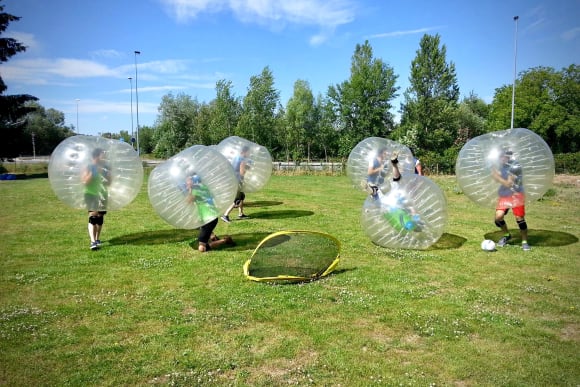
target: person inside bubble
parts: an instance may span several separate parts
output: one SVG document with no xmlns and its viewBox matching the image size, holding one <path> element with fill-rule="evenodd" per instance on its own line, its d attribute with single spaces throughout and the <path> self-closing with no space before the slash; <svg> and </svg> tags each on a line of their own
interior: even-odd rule
<svg viewBox="0 0 580 387">
<path fill-rule="evenodd" d="M 233 239 L 229 236 L 225 236 L 222 240 L 213 232 L 218 223 L 219 215 L 218 211 L 214 203 L 213 197 L 208 187 L 202 183 L 201 178 L 195 173 L 186 178 L 186 182 L 185 187 L 187 195 L 187 201 L 195 206 L 200 220 L 205 223 L 199 228 L 198 241 L 198 251 L 203 252 L 209 251 L 223 245 L 234 245 Z"/>
<path fill-rule="evenodd" d="M 384 179 L 388 174 L 389 164 L 387 160 L 388 154 L 388 149 L 384 147 L 379 149 L 376 156 L 368 163 L 367 175 L 366 190 L 373 199 L 378 200 L 381 192 L 379 187 L 384 184 Z M 393 181 L 395 182 L 399 181 L 401 177 L 398 165 L 398 152 L 393 152 L 391 156 L 390 163 L 393 169 Z"/>
<path fill-rule="evenodd" d="M 229 215 L 234 208 L 238 208 L 238 219 L 245 219 L 250 218 L 244 212 L 244 202 L 246 197 L 243 186 L 246 173 L 251 168 L 252 162 L 248 157 L 249 155 L 249 146 L 243 146 L 239 155 L 234 158 L 232 162 L 232 165 L 239 184 L 238 190 L 234 201 L 221 218 L 224 222 L 229 223 L 231 222 Z"/>
<path fill-rule="evenodd" d="M 375 159 L 369 165 L 369 193 L 379 206 L 382 214 L 389 224 L 398 231 L 408 232 L 409 231 L 420 232 L 422 228 L 423 224 L 404 191 L 400 189 L 399 184 L 402 178 L 399 168 L 398 155 L 396 151 L 391 154 L 390 161 L 393 172 L 393 176 L 390 189 L 384 194 L 378 187 L 384 183 L 384 177 L 388 175 L 388 162 L 385 161 L 388 155 L 387 149 L 382 148 Z M 376 166 L 382 164 L 382 168 Z"/>
<path fill-rule="evenodd" d="M 88 232 L 90 239 L 90 250 L 98 250 L 101 246 L 101 241 L 100 239 L 106 213 L 108 198 L 108 186 L 110 186 L 112 180 L 109 166 L 105 161 L 105 151 L 101 148 L 95 148 L 92 152 L 92 156 L 91 163 L 86 167 L 81 176 L 81 180 L 84 185 L 84 198 L 88 212 Z"/>
<path fill-rule="evenodd" d="M 498 191 L 498 198 L 495 215 L 495 225 L 501 229 L 503 235 L 497 243 L 498 248 L 506 246 L 512 237 L 510 233 L 504 218 L 511 208 L 515 217 L 520 233 L 522 250 L 527 251 L 532 250 L 527 240 L 527 223 L 525 219 L 525 196 L 523 182 L 522 166 L 517 160 L 513 158 L 513 152 L 507 148 L 503 148 L 499 154 L 500 164 L 499 168 L 492 167 L 491 175 L 494 180 L 500 184 Z"/>
</svg>

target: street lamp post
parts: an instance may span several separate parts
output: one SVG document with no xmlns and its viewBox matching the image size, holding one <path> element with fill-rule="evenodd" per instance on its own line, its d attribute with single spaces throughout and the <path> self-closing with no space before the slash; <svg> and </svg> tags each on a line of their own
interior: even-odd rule
<svg viewBox="0 0 580 387">
<path fill-rule="evenodd" d="M 130 100 L 131 100 L 131 138 L 131 145 L 133 148 L 135 140 L 134 135 L 133 116 L 132 96 L 132 77 L 128 77 L 128 79 L 130 82 L 130 86 L 131 86 L 130 90 L 131 94 Z"/>
<path fill-rule="evenodd" d="M 79 125 L 79 103 L 80 99 L 76 99 L 76 128 L 77 134 L 80 134 Z"/>
<path fill-rule="evenodd" d="M 515 25 L 514 46 L 514 73 L 512 91 L 512 96 L 511 119 L 511 127 L 513 130 L 514 124 L 514 119 L 515 97 L 515 91 L 517 71 L 517 38 L 518 22 L 519 16 L 514 16 L 513 20 L 515 21 Z"/>
<path fill-rule="evenodd" d="M 140 155 L 139 134 L 139 113 L 138 92 L 138 82 L 137 61 L 137 55 L 141 54 L 141 52 L 139 51 L 134 51 L 135 57 L 135 82 L 136 104 L 136 117 L 137 129 L 136 133 L 137 147 L 137 151 L 138 155 Z"/>
</svg>

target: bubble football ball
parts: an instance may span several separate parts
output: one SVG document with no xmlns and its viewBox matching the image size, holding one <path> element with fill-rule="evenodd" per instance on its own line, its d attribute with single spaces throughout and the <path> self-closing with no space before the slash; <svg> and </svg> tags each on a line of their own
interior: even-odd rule
<svg viewBox="0 0 580 387">
<path fill-rule="evenodd" d="M 382 175 L 380 187 L 387 188 L 392 180 L 392 167 L 390 159 L 393 152 L 398 152 L 399 168 L 400 173 L 414 173 L 415 164 L 413 156 L 409 148 L 392 140 L 376 137 L 369 137 L 358 143 L 353 149 L 349 155 L 347 163 L 347 174 L 350 178 L 353 185 L 356 189 L 365 190 L 367 181 L 369 165 L 372 165 L 373 161 L 382 149 L 387 149 L 387 156 L 385 162 L 385 171 Z"/>
<path fill-rule="evenodd" d="M 151 173 L 148 184 L 148 191 L 149 199 L 154 209 L 162 219 L 174 227 L 182 229 L 195 229 L 215 219 L 225 212 L 233 202 L 238 189 L 238 182 L 227 159 L 214 149 L 201 145 L 196 145 L 182 151 L 156 167 Z"/>
<path fill-rule="evenodd" d="M 236 136 L 231 136 L 221 141 L 216 147 L 219 151 L 231 164 L 235 168 L 239 163 L 239 158 L 244 147 L 248 147 L 248 154 L 245 156 L 247 169 L 242 182 L 241 180 L 242 191 L 247 193 L 256 192 L 263 188 L 270 179 L 272 171 L 272 158 L 267 148 L 240 137 Z"/>
<path fill-rule="evenodd" d="M 131 203 L 139 192 L 143 181 L 143 166 L 137 153 L 129 144 L 116 140 L 112 140 L 97 136 L 77 135 L 66 139 L 57 146 L 51 155 L 48 167 L 49 180 L 53 190 L 58 198 L 66 204 L 73 208 L 86 209 L 84 198 L 85 185 L 81 182 L 81 177 L 86 168 L 91 164 L 93 151 L 98 148 L 104 150 L 103 160 L 109 170 L 110 176 L 110 184 L 107 188 L 108 196 L 106 207 L 100 210 L 114 210 L 119 209 Z"/>
<path fill-rule="evenodd" d="M 555 167 L 553 155 L 549 147 L 540 136 L 527 129 L 518 128 L 488 133 L 474 138 L 464 145 L 459 153 L 456 163 L 456 176 L 459 187 L 469 199 L 481 206 L 495 208 L 497 202 L 499 183 L 492 178 L 492 170 L 500 168 L 500 155 L 503 150 L 510 150 L 513 154 L 510 158 L 520 164 L 526 204 L 539 199 L 551 187 L 555 172 Z"/>
<path fill-rule="evenodd" d="M 446 198 L 438 185 L 428 178 L 423 176 L 412 174 L 405 174 L 398 183 L 392 183 L 389 191 L 384 193 L 380 192 L 377 200 L 369 195 L 363 206 L 361 217 L 362 228 L 374 243 L 383 247 L 411 249 L 424 249 L 437 242 L 443 233 L 447 222 Z"/>
<path fill-rule="evenodd" d="M 494 241 L 490 240 L 484 240 L 483 242 L 482 240 L 481 246 L 482 250 L 487 251 L 494 251 L 496 246 Z"/>
</svg>

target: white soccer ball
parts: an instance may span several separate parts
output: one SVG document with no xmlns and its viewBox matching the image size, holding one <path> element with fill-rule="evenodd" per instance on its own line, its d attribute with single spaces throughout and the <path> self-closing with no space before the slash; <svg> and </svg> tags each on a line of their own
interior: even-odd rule
<svg viewBox="0 0 580 387">
<path fill-rule="evenodd" d="M 494 251 L 495 249 L 495 242 L 491 240 L 484 240 L 483 242 L 482 240 L 481 246 L 482 250 L 487 251 Z"/>
</svg>

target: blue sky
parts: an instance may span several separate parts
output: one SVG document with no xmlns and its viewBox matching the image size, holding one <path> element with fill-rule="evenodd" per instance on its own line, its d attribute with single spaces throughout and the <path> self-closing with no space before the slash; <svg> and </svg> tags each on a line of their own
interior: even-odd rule
<svg viewBox="0 0 580 387">
<path fill-rule="evenodd" d="M 0 73 L 8 87 L 7 94 L 30 94 L 40 98 L 40 105 L 64 112 L 67 125 L 78 125 L 79 133 L 95 135 L 102 132 L 132 131 L 131 106 L 133 106 L 133 131 L 137 123 L 137 97 L 140 125 L 154 125 L 159 104 L 163 95 L 183 93 L 206 103 L 215 98 L 215 81 L 226 79 L 232 82 L 235 95 L 242 97 L 246 94 L 250 78 L 269 65 L 284 106 L 292 94 L 294 82 L 299 79 L 308 81 L 314 94 L 325 94 L 329 86 L 341 83 L 350 76 L 351 58 L 356 45 L 369 39 L 375 57 L 383 59 L 398 74 L 399 95 L 408 87 L 409 69 L 424 34 L 439 34 L 447 50 L 447 61 L 455 64 L 462 97 L 472 92 L 490 103 L 495 89 L 513 82 L 515 57 L 518 72 L 537 66 L 548 66 L 558 70 L 580 62 L 580 0 L 495 0 L 478 2 L 453 0 L 396 1 L 383 0 L 85 0 L 3 0 L 4 11 L 22 18 L 11 24 L 3 36 L 16 38 L 28 47 L 27 52 L 16 55 L 0 66 Z M 396 115 L 402 97 L 394 102 Z M 517 26 L 517 57 L 514 49 Z"/>
</svg>

